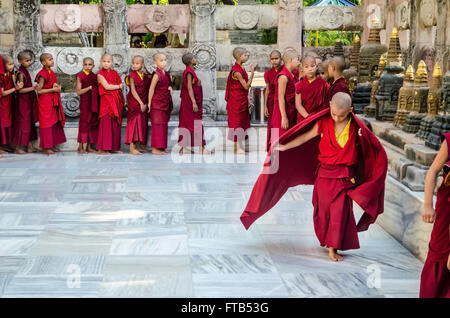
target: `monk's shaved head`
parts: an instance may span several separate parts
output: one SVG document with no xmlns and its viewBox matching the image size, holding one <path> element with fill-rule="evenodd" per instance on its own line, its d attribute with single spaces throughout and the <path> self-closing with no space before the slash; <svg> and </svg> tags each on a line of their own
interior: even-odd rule
<svg viewBox="0 0 450 318">
<path fill-rule="evenodd" d="M 166 57 L 166 55 L 162 53 L 156 53 L 153 55 L 153 59 L 155 63 L 156 61 L 161 59 L 165 57 Z"/>
<path fill-rule="evenodd" d="M 113 61 L 113 59 L 112 55 L 105 53 L 104 55 L 103 53 L 101 60 L 109 59 L 109 60 Z"/>
<path fill-rule="evenodd" d="M 244 48 L 240 47 L 236 47 L 233 51 L 233 56 L 236 60 L 248 51 Z"/>
<path fill-rule="evenodd" d="M 302 65 L 305 64 L 317 65 L 316 64 L 316 60 L 313 56 L 307 55 L 302 59 Z"/>
<path fill-rule="evenodd" d="M 90 57 L 85 57 L 83 60 L 83 64 L 87 62 L 88 61 L 92 63 L 93 64 L 94 64 L 94 60 Z"/>
<path fill-rule="evenodd" d="M 350 95 L 346 93 L 342 92 L 337 92 L 339 93 L 335 93 L 332 98 L 331 101 L 333 105 L 334 106 L 340 109 L 344 109 L 349 110 L 352 108 L 352 100 Z"/>
<path fill-rule="evenodd" d="M 28 58 L 32 59 L 31 58 L 31 54 L 29 52 L 25 51 L 22 51 L 18 53 L 17 57 L 18 61 L 22 61 Z"/>
<path fill-rule="evenodd" d="M 132 62 L 136 60 L 140 61 L 140 62 L 144 63 L 144 57 L 140 55 L 137 55 L 132 58 Z"/>
<path fill-rule="evenodd" d="M 41 63 L 48 59 L 52 57 L 53 56 L 49 53 L 44 53 L 40 55 L 40 61 Z"/>
<path fill-rule="evenodd" d="M 183 64 L 187 65 L 191 64 L 191 63 L 195 56 L 193 55 L 195 54 L 190 53 L 186 53 L 182 56 L 182 60 Z"/>
<path fill-rule="evenodd" d="M 290 61 L 298 57 L 298 53 L 294 50 L 290 49 L 292 50 L 287 50 L 283 55 L 283 61 L 286 65 Z"/>
<path fill-rule="evenodd" d="M 281 59 L 282 56 L 280 51 L 277 50 L 273 50 L 270 54 L 270 56 L 274 55 L 279 57 Z"/>
<path fill-rule="evenodd" d="M 345 68 L 345 62 L 344 58 L 340 56 L 335 56 L 337 57 L 334 57 L 330 60 L 329 65 L 331 65 L 339 74 L 342 73 Z"/>
<path fill-rule="evenodd" d="M 13 59 L 11 56 L 7 55 L 3 55 L 1 56 L 5 65 L 7 63 L 14 60 Z"/>
<path fill-rule="evenodd" d="M 316 53 L 314 51 L 310 51 L 306 53 L 305 56 L 305 57 L 309 57 L 307 56 L 314 58 L 320 58 L 320 56 Z"/>
</svg>

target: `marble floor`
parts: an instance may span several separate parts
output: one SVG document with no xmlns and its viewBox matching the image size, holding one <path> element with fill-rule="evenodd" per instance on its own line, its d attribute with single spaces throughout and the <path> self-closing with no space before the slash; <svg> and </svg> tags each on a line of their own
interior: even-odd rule
<svg viewBox="0 0 450 318">
<path fill-rule="evenodd" d="M 21 156 L 9 155 L 0 160 L 0 297 L 298 297 L 417 297 L 422 263 L 377 224 L 360 234 L 361 249 L 344 252 L 345 262 L 333 263 L 328 260 L 327 251 L 319 246 L 312 224 L 311 186 L 301 186 L 290 189 L 280 202 L 248 231 L 238 221 L 262 165 L 251 161 L 248 155 L 239 163 L 205 163 L 200 155 L 188 156 L 191 162 L 176 163 L 171 156 L 87 155 L 65 152 L 49 157 L 37 154 Z M 222 154 L 216 153 L 214 161 Z"/>
</svg>

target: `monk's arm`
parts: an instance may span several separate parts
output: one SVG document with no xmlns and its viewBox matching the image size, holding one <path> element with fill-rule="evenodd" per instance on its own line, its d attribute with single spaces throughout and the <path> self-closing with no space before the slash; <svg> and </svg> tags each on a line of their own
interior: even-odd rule
<svg viewBox="0 0 450 318">
<path fill-rule="evenodd" d="M 265 115 L 267 118 L 269 114 L 268 111 L 268 104 L 269 88 L 269 83 L 266 83 L 266 89 L 264 95 L 264 105 Z"/>
<path fill-rule="evenodd" d="M 93 86 L 89 86 L 83 89 L 82 86 L 82 84 L 79 78 L 77 76 L 76 91 L 77 95 L 79 96 L 84 94 L 93 88 L 91 87 Z"/>
<path fill-rule="evenodd" d="M 306 111 L 306 110 L 302 105 L 301 94 L 296 94 L 295 97 L 295 102 L 297 111 L 305 118 L 310 114 Z"/>
<path fill-rule="evenodd" d="M 99 74 L 97 74 L 97 79 L 99 84 L 103 86 L 105 90 L 118 90 L 122 88 L 122 84 L 117 85 L 109 84 L 103 76 Z"/>
<path fill-rule="evenodd" d="M 59 86 L 48 89 L 43 89 L 44 83 L 45 83 L 45 79 L 41 76 L 40 75 L 38 82 L 37 92 L 39 95 L 42 94 L 58 92 L 60 92 L 60 88 Z"/>
<path fill-rule="evenodd" d="M 297 147 L 307 142 L 315 137 L 319 135 L 318 132 L 318 126 L 317 121 L 312 128 L 308 131 L 298 136 L 286 144 L 279 144 L 277 147 L 278 150 L 283 151 L 293 148 Z"/>
<path fill-rule="evenodd" d="M 132 95 L 139 104 L 141 107 L 145 104 L 144 103 L 140 98 L 139 94 L 137 93 L 134 79 L 130 76 L 129 79 L 130 86 L 130 90 L 132 94 Z"/>
<path fill-rule="evenodd" d="M 433 197 L 435 186 L 436 188 L 437 177 L 444 165 L 447 160 L 448 154 L 448 150 L 447 143 L 448 142 L 444 141 L 441 146 L 440 150 L 434 160 L 427 173 L 425 181 L 424 198 L 424 207 L 423 211 L 422 216 L 423 221 L 427 223 L 434 223 L 435 213 L 433 206 Z"/>
<path fill-rule="evenodd" d="M 188 73 L 187 76 L 187 87 L 189 96 L 192 102 L 192 104 L 194 112 L 197 112 L 198 110 L 198 106 L 196 102 L 193 90 L 192 84 L 193 78 L 192 74 Z"/>
<path fill-rule="evenodd" d="M 251 73 L 251 74 L 248 81 L 246 82 L 242 75 L 238 72 L 234 72 L 234 73 L 236 77 L 239 81 L 243 88 L 247 90 L 250 89 L 254 74 L 255 73 Z"/>
<path fill-rule="evenodd" d="M 10 89 L 6 90 L 3 89 L 1 93 L 2 96 L 6 96 L 11 94 L 15 92 L 15 91 L 19 89 L 17 85 L 15 85 L 17 86 Z"/>
<path fill-rule="evenodd" d="M 155 90 L 156 85 L 159 80 L 159 78 L 157 74 L 155 73 L 152 78 L 151 84 L 149 89 L 148 100 L 148 105 L 149 109 L 148 112 L 150 112 L 151 104 L 152 100 Z"/>
<path fill-rule="evenodd" d="M 36 90 L 36 86 L 31 86 L 33 87 L 26 88 L 22 88 L 17 91 L 20 93 L 28 93 Z M 24 77 L 22 73 L 18 73 L 17 81 L 23 84 L 22 85 L 23 87 L 24 81 Z"/>
</svg>

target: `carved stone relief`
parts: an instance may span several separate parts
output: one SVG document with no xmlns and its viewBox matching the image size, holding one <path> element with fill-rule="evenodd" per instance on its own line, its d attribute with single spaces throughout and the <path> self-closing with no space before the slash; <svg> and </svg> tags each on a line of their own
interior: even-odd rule
<svg viewBox="0 0 450 318">
<path fill-rule="evenodd" d="M 0 22 L 1 20 L 0 27 L 0 33 L 13 33 L 13 18 L 11 13 L 8 9 L 4 8 L 0 8 Z"/>
<path fill-rule="evenodd" d="M 72 48 L 65 48 L 59 52 L 56 58 L 56 62 L 58 67 L 62 72 L 66 74 L 73 75 L 79 73 L 83 68 L 83 59 L 84 57 L 82 49 Z"/>
<path fill-rule="evenodd" d="M 245 29 L 243 30 L 255 28 L 257 24 L 259 19 L 259 11 L 255 8 L 253 8 L 249 6 L 245 7 L 237 7 L 235 11 L 234 12 L 233 19 L 236 26 L 240 29 Z"/>
<path fill-rule="evenodd" d="M 404 1 L 398 5 L 395 10 L 395 23 L 396 27 L 400 30 L 409 29 L 410 25 L 410 15 L 411 9 L 409 1 Z"/>
<path fill-rule="evenodd" d="M 300 0 L 279 0 L 279 6 L 284 9 L 290 11 L 294 11 L 300 8 L 301 4 Z"/>
<path fill-rule="evenodd" d="M 57 9 L 55 16 L 55 22 L 57 26 L 61 31 L 68 32 L 73 32 L 77 30 L 81 25 L 81 11 L 79 5 L 68 5 Z"/>
<path fill-rule="evenodd" d="M 166 32 L 175 33 L 187 33 L 189 29 L 190 14 L 188 5 L 153 6 L 145 5 L 128 5 L 127 24 L 129 33 L 145 33 L 149 32 L 160 33 Z"/>
<path fill-rule="evenodd" d="M 426 27 L 430 27 L 436 25 L 436 5 L 434 0 L 422 0 L 420 3 L 419 15 L 421 23 Z"/>
<path fill-rule="evenodd" d="M 102 5 L 98 4 L 86 4 L 84 5 L 41 5 L 40 18 L 41 31 L 45 33 L 60 32 L 103 32 L 103 12 Z"/>
<path fill-rule="evenodd" d="M 191 1 L 190 5 L 190 9 L 196 16 L 201 17 L 208 17 L 215 11 L 216 7 L 216 2 L 213 0 L 205 0 L 203 1 Z"/>
<path fill-rule="evenodd" d="M 199 44 L 193 48 L 192 53 L 196 56 L 197 62 L 197 68 L 199 69 L 208 70 L 213 69 L 216 65 L 216 51 L 214 46 L 205 44 Z"/>
<path fill-rule="evenodd" d="M 63 109 L 66 116 L 69 117 L 74 118 L 79 116 L 80 115 L 79 102 L 79 97 L 75 94 L 77 93 L 62 93 L 61 96 L 61 100 Z"/>
<path fill-rule="evenodd" d="M 14 3 L 14 10 L 17 14 L 30 17 L 31 16 L 37 12 L 39 8 L 40 1 L 34 0 L 15 0 Z"/>
</svg>

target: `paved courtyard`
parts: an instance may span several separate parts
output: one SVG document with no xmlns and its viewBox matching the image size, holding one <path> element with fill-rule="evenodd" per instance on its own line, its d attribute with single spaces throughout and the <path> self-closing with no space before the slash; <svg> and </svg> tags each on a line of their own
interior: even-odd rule
<svg viewBox="0 0 450 318">
<path fill-rule="evenodd" d="M 360 235 L 361 249 L 344 252 L 345 262 L 333 263 L 328 260 L 327 250 L 319 246 L 312 224 L 311 186 L 302 186 L 291 189 L 276 206 L 248 231 L 241 225 L 239 219 L 262 165 L 258 163 L 209 163 L 201 162 L 177 164 L 168 156 L 140 156 L 118 155 L 111 156 L 83 155 L 67 152 L 48 157 L 37 154 L 21 156 L 9 155 L 0 160 L 0 297 L 418 297 L 420 273 L 423 265 L 405 248 L 376 224 Z"/>
</svg>

